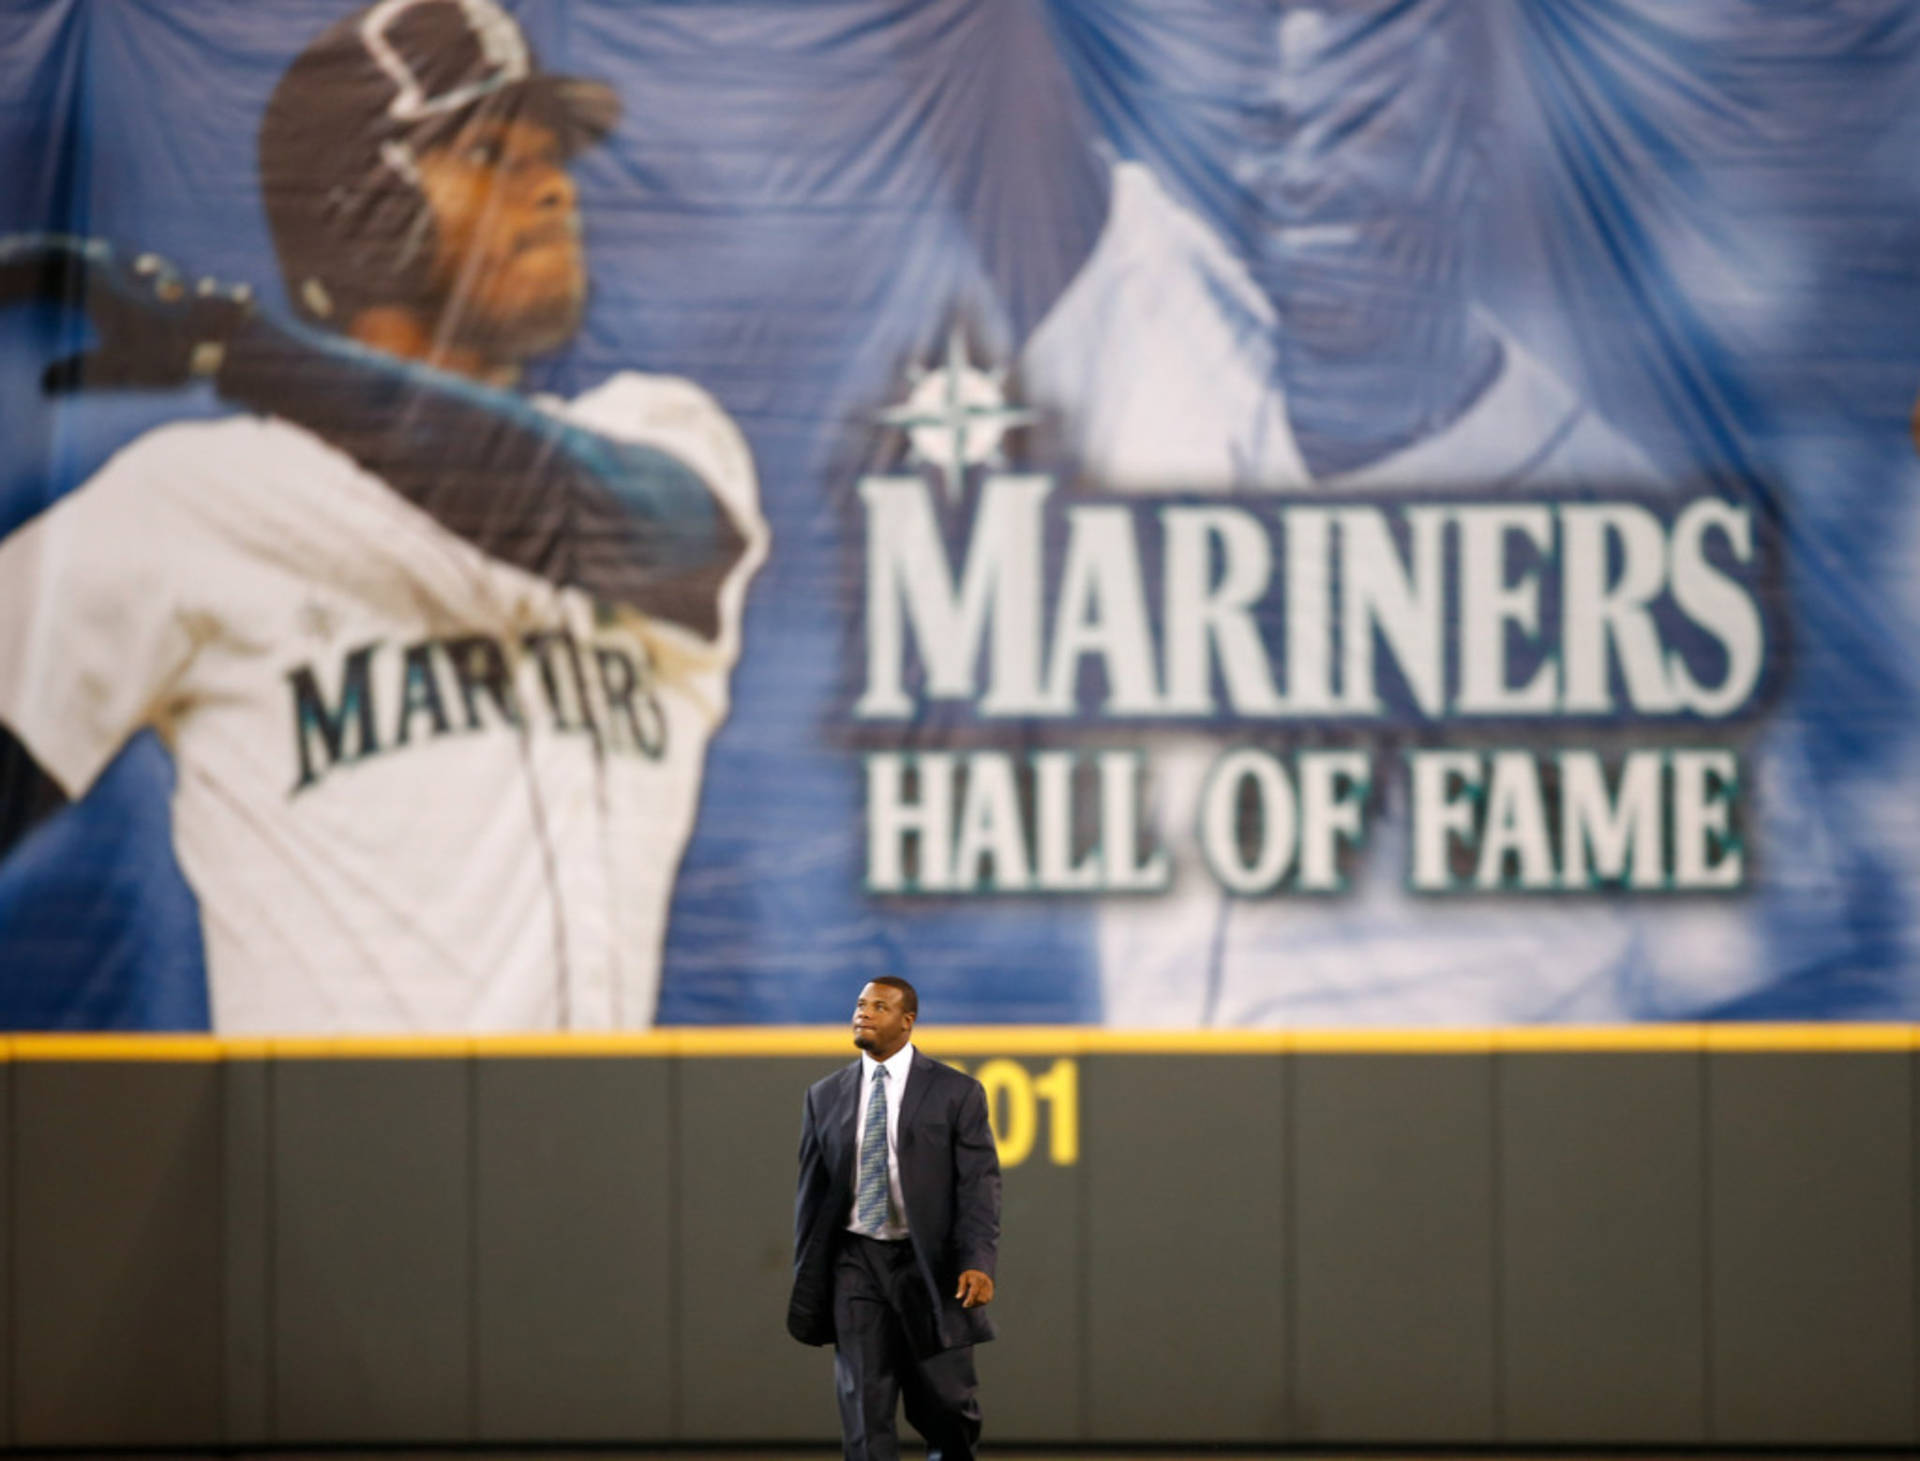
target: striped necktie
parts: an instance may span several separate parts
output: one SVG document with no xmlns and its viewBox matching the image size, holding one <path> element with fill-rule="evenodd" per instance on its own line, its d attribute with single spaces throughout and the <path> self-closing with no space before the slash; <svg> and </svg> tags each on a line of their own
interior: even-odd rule
<svg viewBox="0 0 1920 1461">
<path fill-rule="evenodd" d="M 888 1104 L 887 1093 L 888 1072 L 884 1066 L 878 1066 L 875 1071 L 861 1142 L 855 1205 L 855 1226 L 869 1235 L 879 1235 L 885 1228 L 890 1206 L 889 1197 L 887 1135 Z"/>
</svg>

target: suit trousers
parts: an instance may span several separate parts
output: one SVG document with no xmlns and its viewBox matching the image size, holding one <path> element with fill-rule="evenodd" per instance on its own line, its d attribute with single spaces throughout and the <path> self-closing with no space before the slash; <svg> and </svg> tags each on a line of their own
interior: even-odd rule
<svg viewBox="0 0 1920 1461">
<path fill-rule="evenodd" d="M 927 1442 L 929 1461 L 973 1461 L 981 1427 L 971 1344 L 929 1353 L 934 1322 L 909 1241 L 887 1242 L 842 1232 L 834 1262 L 835 1375 L 846 1461 L 897 1461 L 896 1407 L 904 1399 L 906 1418 Z"/>
</svg>

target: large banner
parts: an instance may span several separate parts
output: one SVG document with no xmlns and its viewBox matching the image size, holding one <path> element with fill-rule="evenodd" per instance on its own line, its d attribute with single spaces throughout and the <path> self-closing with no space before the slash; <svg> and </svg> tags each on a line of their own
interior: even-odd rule
<svg viewBox="0 0 1920 1461">
<path fill-rule="evenodd" d="M 27 0 L 0 15 L 0 1026 L 380 1033 L 842 1020 L 863 977 L 903 972 L 939 1020 L 1205 1027 L 1920 1018 L 1914 903 L 1920 887 L 1920 508 L 1911 417 L 1920 361 L 1920 5 L 1729 0 L 816 0 L 812 2 Z"/>
</svg>

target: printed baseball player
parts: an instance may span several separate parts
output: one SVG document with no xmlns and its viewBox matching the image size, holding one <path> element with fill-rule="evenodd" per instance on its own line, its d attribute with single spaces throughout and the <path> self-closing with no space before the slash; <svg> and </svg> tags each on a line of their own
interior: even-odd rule
<svg viewBox="0 0 1920 1461">
<path fill-rule="evenodd" d="M 582 317 L 587 280 L 569 158 L 610 131 L 619 105 L 606 85 L 541 72 L 517 24 L 491 0 L 380 0 L 332 26 L 290 65 L 268 105 L 259 136 L 262 191 L 296 323 L 269 319 L 241 291 L 188 283 L 152 257 L 127 261 L 99 244 L 47 237 L 0 244 L 0 297 L 82 298 L 100 341 L 94 354 L 52 367 L 53 385 L 162 385 L 204 375 L 249 415 L 163 427 L 134 441 L 82 486 L 0 543 L 0 721 L 46 777 L 42 806 L 80 795 L 136 729 L 154 726 L 175 757 L 174 849 L 202 910 L 214 1028 L 223 1032 L 477 1031 L 642 1026 L 652 1021 L 669 894 L 695 818 L 707 742 L 726 715 L 743 594 L 767 547 L 752 464 L 737 427 L 704 391 L 682 379 L 623 372 L 569 403 L 512 394 L 523 362 L 570 339 Z"/>
<path fill-rule="evenodd" d="M 1480 7 L 1441 0 L 1412 4 L 1306 2 L 1246 17 L 1266 32 L 1241 38 L 1262 58 L 1249 72 L 1244 154 L 1230 159 L 1240 235 L 1178 203 L 1145 166 L 1125 161 L 1111 168 L 1105 223 L 1082 264 L 1027 337 L 1018 364 L 1025 399 L 1055 418 L 1066 455 L 1097 489 L 1237 494 L 1661 490 L 1672 484 L 1472 298 L 1465 268 L 1474 195 L 1484 180 L 1490 68 Z M 1202 871 L 1194 834 L 1204 773 L 1224 743 L 1180 736 L 1155 745 L 1155 827 L 1183 870 L 1167 896 L 1104 904 L 1098 918 L 1104 1017 L 1118 1025 L 1468 1023 L 1674 1018 L 1727 1005 L 1775 976 L 1759 922 L 1738 901 L 1667 903 L 1589 895 L 1514 901 L 1420 899 L 1406 892 L 1407 813 L 1389 788 L 1345 897 L 1227 897 Z M 1769 737 L 1761 844 L 1814 846 L 1817 803 L 1798 741 L 1780 732 Z"/>
</svg>

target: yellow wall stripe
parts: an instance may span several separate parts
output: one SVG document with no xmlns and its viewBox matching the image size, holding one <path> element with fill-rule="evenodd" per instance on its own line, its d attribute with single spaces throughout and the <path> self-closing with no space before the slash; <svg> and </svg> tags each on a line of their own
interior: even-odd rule
<svg viewBox="0 0 1920 1461">
<path fill-rule="evenodd" d="M 1361 1028 L 1238 1031 L 1126 1030 L 1070 1026 L 931 1026 L 916 1033 L 916 1043 L 932 1054 L 962 1056 L 1307 1054 L 1470 1054 L 1580 1051 L 1826 1052 L 1920 1050 L 1920 1025 L 1804 1023 L 1374 1029 Z M 0 1061 L 209 1061 L 245 1059 L 331 1059 L 657 1057 L 853 1056 L 848 1030 L 837 1025 L 794 1027 L 683 1027 L 651 1031 L 566 1034 L 319 1037 L 229 1037 L 158 1034 L 24 1034 L 0 1037 Z"/>
<path fill-rule="evenodd" d="M 206 1061 L 227 1058 L 234 1043 L 205 1035 L 145 1034 L 52 1034 L 9 1037 L 6 1041 L 8 1058 L 24 1061 Z"/>
<path fill-rule="evenodd" d="M 1808 1051 L 1831 1050 L 1909 1050 L 1920 1047 L 1920 1027 L 1891 1025 L 1824 1025 L 1811 1024 L 1777 1028 L 1791 1032 L 1791 1040 L 1769 1039 L 1769 1026 L 1715 1025 L 1706 1027 L 1706 1045 L 1709 1050 L 1731 1051 L 1748 1050 L 1795 1050 Z"/>
<path fill-rule="evenodd" d="M 1565 1027 L 1510 1027 L 1496 1032 L 1496 1045 L 1501 1051 L 1517 1053 L 1565 1051 L 1644 1051 L 1705 1050 L 1709 1026 L 1694 1024 L 1672 1024 L 1668 1025 Z M 1786 1043 L 1801 1026 L 1757 1026 L 1774 1034 L 1780 1043 L 1777 1048 L 1801 1048 Z M 1890 1027 L 1905 1031 L 1909 1027 Z"/>
<path fill-rule="evenodd" d="M 678 1053 L 677 1035 L 669 1031 L 629 1031 L 492 1035 L 472 1037 L 468 1042 L 471 1053 L 492 1058 L 508 1057 L 523 1058 L 638 1056 L 670 1056 Z"/>
<path fill-rule="evenodd" d="M 291 1037 L 271 1039 L 265 1042 L 265 1054 L 282 1059 L 344 1059 L 467 1058 L 475 1053 L 474 1037 L 458 1035 L 431 1035 L 410 1037 L 355 1036 L 337 1037 Z M 253 1042 L 257 1051 L 261 1042 Z"/>
</svg>

